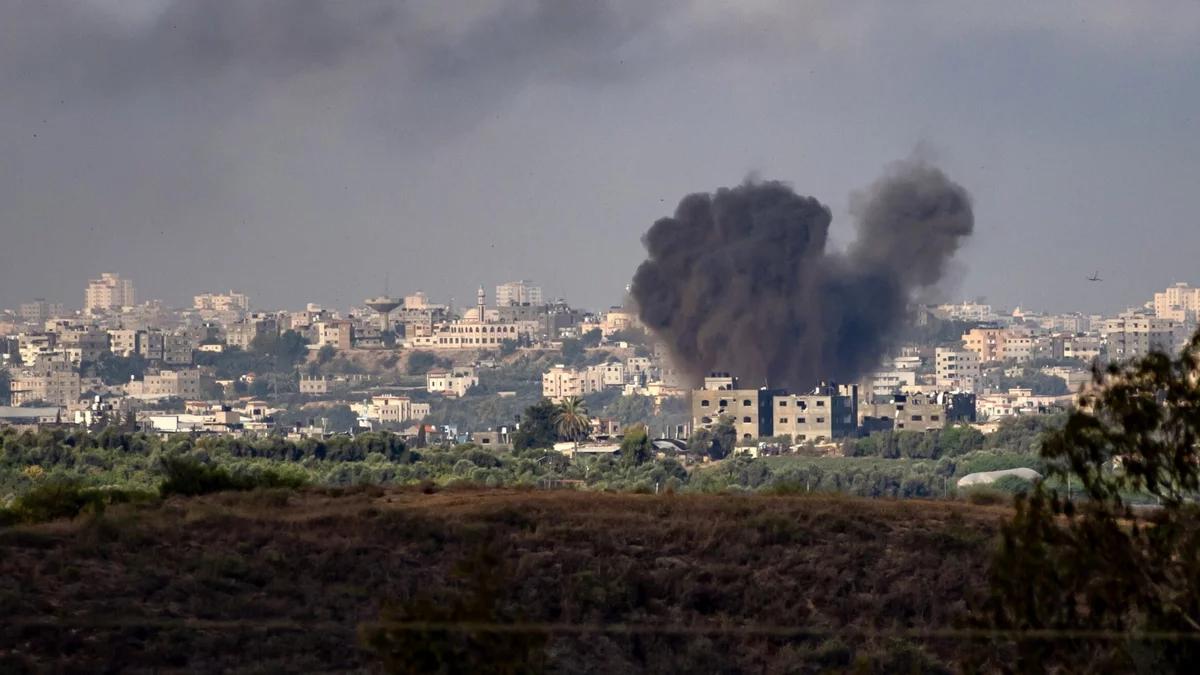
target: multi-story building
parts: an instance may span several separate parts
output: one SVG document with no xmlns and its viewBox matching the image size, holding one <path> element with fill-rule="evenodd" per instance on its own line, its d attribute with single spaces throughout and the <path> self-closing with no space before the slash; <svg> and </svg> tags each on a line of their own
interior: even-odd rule
<svg viewBox="0 0 1200 675">
<path fill-rule="evenodd" d="M 243 320 L 229 324 L 226 328 L 226 344 L 248 350 L 255 339 L 260 335 L 276 335 L 280 332 L 277 318 L 270 314 L 256 313 L 248 316 Z"/>
<path fill-rule="evenodd" d="M 604 313 L 599 326 L 604 336 L 609 336 L 616 333 L 640 326 L 636 312 L 622 308 L 614 307 Z"/>
<path fill-rule="evenodd" d="M 900 370 L 878 371 L 868 376 L 864 382 L 865 395 L 888 395 L 894 393 L 898 393 L 917 384 L 917 375 L 915 370 Z"/>
<path fill-rule="evenodd" d="M 725 373 L 715 373 L 705 378 L 703 388 L 692 392 L 692 415 L 694 428 L 710 428 L 719 423 L 722 417 L 730 417 L 739 439 L 746 440 L 774 435 L 774 419 L 772 415 L 772 403 L 774 396 L 783 394 L 781 390 L 759 389 L 739 389 L 737 378 Z"/>
<path fill-rule="evenodd" d="M 54 333 L 22 333 L 17 336 L 17 352 L 23 364 L 28 365 L 34 365 L 44 358 L 58 354 L 61 358 L 61 353 L 56 350 L 58 334 Z"/>
<path fill-rule="evenodd" d="M 76 362 L 96 362 L 100 356 L 109 350 L 109 337 L 106 331 L 96 328 L 79 326 L 60 332 L 57 339 L 58 347 L 72 355 L 72 360 Z"/>
<path fill-rule="evenodd" d="M 823 384 L 807 394 L 778 394 L 773 397 L 773 435 L 789 435 L 796 442 L 833 440 L 851 435 L 857 430 L 858 397 L 857 386 L 842 388 L 835 385 Z"/>
<path fill-rule="evenodd" d="M 316 346 L 321 347 L 329 346 L 339 350 L 347 350 L 352 347 L 354 334 L 354 327 L 352 322 L 347 320 L 320 321 L 314 325 L 316 336 Z"/>
<path fill-rule="evenodd" d="M 22 303 L 19 308 L 19 314 L 23 323 L 38 325 L 44 325 L 47 320 L 54 317 L 63 316 L 65 311 L 62 303 L 50 303 L 43 299 L 39 298 L 29 303 Z"/>
<path fill-rule="evenodd" d="M 979 354 L 981 362 L 1013 360 L 1018 361 L 1027 361 L 1033 356 L 1034 338 L 1027 332 L 1022 330 L 994 327 L 979 327 L 970 330 L 961 337 L 966 348 Z"/>
<path fill-rule="evenodd" d="M 194 353 L 198 345 L 191 336 L 184 334 L 165 334 L 163 338 L 163 347 L 162 362 L 167 365 L 175 366 L 190 365 L 194 362 Z"/>
<path fill-rule="evenodd" d="M 414 402 L 407 396 L 380 395 L 372 397 L 368 403 L 356 406 L 361 418 L 369 422 L 376 422 L 386 424 L 397 424 L 422 419 L 430 414 L 430 404 Z"/>
<path fill-rule="evenodd" d="M 147 332 L 145 331 L 134 329 L 114 329 L 108 331 L 109 341 L 109 348 L 112 353 L 119 356 L 126 357 L 136 353 L 142 353 L 141 345 Z"/>
<path fill-rule="evenodd" d="M 147 372 L 141 381 L 135 380 L 125 385 L 126 394 L 132 398 L 147 399 L 176 398 L 195 399 L 200 398 L 201 386 L 200 373 L 198 369 L 179 369 Z"/>
<path fill-rule="evenodd" d="M 1186 339 L 1186 332 L 1181 324 L 1173 320 L 1149 316 L 1134 312 L 1124 312 L 1116 318 L 1106 320 L 1101 331 L 1107 348 L 1108 360 L 1118 362 L 1141 357 L 1153 352 L 1173 353 L 1178 350 Z"/>
<path fill-rule="evenodd" d="M 470 366 L 456 367 L 449 370 L 438 370 L 427 372 L 427 391 L 431 393 L 439 393 L 452 396 L 462 397 L 473 387 L 478 385 L 479 381 L 477 368 Z"/>
<path fill-rule="evenodd" d="M 223 312 L 248 312 L 250 305 L 249 297 L 245 294 L 232 291 L 222 294 L 203 294 L 194 296 L 193 308 L 200 311 Z"/>
<path fill-rule="evenodd" d="M 36 364 L 14 373 L 10 384 L 11 401 L 14 406 L 20 406 L 35 401 L 43 401 L 65 407 L 76 404 L 82 394 L 80 375 L 71 364 L 64 361 L 41 360 Z"/>
<path fill-rule="evenodd" d="M 547 398 L 556 403 L 561 403 L 564 399 L 583 395 L 582 380 L 578 372 L 561 364 L 557 364 L 542 375 L 542 389 L 543 397 Z"/>
<path fill-rule="evenodd" d="M 899 394 L 888 397 L 877 397 L 871 402 L 861 408 L 863 431 L 874 431 L 885 430 L 922 432 L 944 428 L 947 420 L 947 397 L 943 394 L 918 393 Z"/>
<path fill-rule="evenodd" d="M 501 284 L 496 287 L 496 307 L 504 307 L 514 305 L 527 305 L 541 307 L 544 303 L 542 289 L 531 281 L 521 280 Z"/>
<path fill-rule="evenodd" d="M 624 362 L 611 362 L 610 363 L 598 364 L 586 367 L 581 374 L 583 381 L 582 387 L 585 394 L 595 393 L 611 387 L 622 387 L 626 380 L 626 372 Z"/>
<path fill-rule="evenodd" d="M 86 288 L 84 310 L 88 313 L 94 313 L 111 311 L 136 304 L 136 293 L 133 283 L 129 280 L 120 278 L 119 274 L 111 273 L 103 273 L 99 279 L 91 280 Z"/>
<path fill-rule="evenodd" d="M 1153 301 L 1154 312 L 1155 318 L 1171 320 L 1180 323 L 1195 322 L 1200 311 L 1200 288 L 1192 288 L 1186 283 L 1177 283 L 1161 292 L 1155 293 Z"/>
<path fill-rule="evenodd" d="M 981 380 L 980 354 L 971 350 L 960 350 L 938 347 L 935 351 L 935 384 L 938 389 L 974 392 L 979 391 Z"/>
</svg>

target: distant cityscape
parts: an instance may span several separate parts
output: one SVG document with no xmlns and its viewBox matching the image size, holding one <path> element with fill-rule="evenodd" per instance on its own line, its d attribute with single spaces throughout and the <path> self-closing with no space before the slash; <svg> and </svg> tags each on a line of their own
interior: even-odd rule
<svg viewBox="0 0 1200 675">
<path fill-rule="evenodd" d="M 583 309 L 547 297 L 533 280 L 498 283 L 491 295 L 480 286 L 473 307 L 453 308 L 417 291 L 400 297 L 378 296 L 345 311 L 309 304 L 300 309 L 257 309 L 247 294 L 231 291 L 196 294 L 191 307 L 177 309 L 142 297 L 133 280 L 106 272 L 86 285 L 81 309 L 37 299 L 0 313 L 1 425 L 32 429 L 57 426 L 99 427 L 119 419 L 148 432 L 206 434 L 285 434 L 294 438 L 386 429 L 407 436 L 505 447 L 520 418 L 512 412 L 544 398 L 557 405 L 576 398 L 594 401 L 587 442 L 561 444 L 566 452 L 609 452 L 630 420 L 645 423 L 657 438 L 680 441 L 727 424 L 750 454 L 826 444 L 877 431 L 931 431 L 958 423 L 986 427 L 1005 417 L 1063 412 L 1091 381 L 1093 366 L 1181 348 L 1197 328 L 1200 290 L 1181 282 L 1155 294 L 1144 305 L 1111 315 L 1050 314 L 970 302 L 913 307 L 911 329 L 871 375 L 853 383 L 820 382 L 802 391 L 746 386 L 735 373 L 711 373 L 698 382 L 672 365 L 669 349 L 645 332 L 632 308 Z M 452 406 L 500 400 L 503 409 L 467 418 Z M 353 413 L 332 425 L 328 418 L 334 408 Z M 624 406 L 623 420 L 603 414 Z"/>
</svg>

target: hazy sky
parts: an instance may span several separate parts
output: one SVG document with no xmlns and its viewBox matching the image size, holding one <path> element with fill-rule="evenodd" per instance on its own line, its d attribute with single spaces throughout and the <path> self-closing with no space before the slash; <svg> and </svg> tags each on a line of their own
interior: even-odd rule
<svg viewBox="0 0 1200 675">
<path fill-rule="evenodd" d="M 348 305 L 381 291 L 387 276 L 394 294 L 416 290 L 471 303 L 475 287 L 523 277 L 540 281 L 547 294 L 595 308 L 617 302 L 644 252 L 638 238 L 687 193 L 740 183 L 748 174 L 783 180 L 834 209 L 833 240 L 850 239 L 849 194 L 871 183 L 887 163 L 920 151 L 972 192 L 977 228 L 948 297 L 986 296 L 996 304 L 1102 312 L 1140 303 L 1171 281 L 1200 281 L 1200 3 L 1192 1 L 932 2 L 508 1 L 472 2 L 356 0 L 8 0 L 0 5 L 0 307 L 41 296 L 79 306 L 87 278 L 115 270 L 133 279 L 143 294 L 185 304 L 193 293 L 232 288 L 250 293 L 256 306 Z M 1089 284 L 1084 278 L 1099 269 L 1105 283 Z"/>
</svg>

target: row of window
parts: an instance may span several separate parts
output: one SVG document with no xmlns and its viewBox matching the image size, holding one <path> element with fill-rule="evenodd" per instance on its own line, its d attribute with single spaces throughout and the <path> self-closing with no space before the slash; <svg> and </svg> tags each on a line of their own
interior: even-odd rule
<svg viewBox="0 0 1200 675">
<path fill-rule="evenodd" d="M 807 418 L 803 417 L 799 417 L 795 419 L 797 424 L 807 424 Z M 816 424 L 821 424 L 825 423 L 826 418 L 822 417 L 817 417 L 815 421 Z M 778 418 L 778 424 L 788 424 L 788 418 Z"/>
</svg>

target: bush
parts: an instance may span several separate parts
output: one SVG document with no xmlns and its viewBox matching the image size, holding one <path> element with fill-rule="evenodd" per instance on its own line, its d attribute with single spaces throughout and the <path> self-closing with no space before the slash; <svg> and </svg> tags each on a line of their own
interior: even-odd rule
<svg viewBox="0 0 1200 675">
<path fill-rule="evenodd" d="M 131 490 L 85 487 L 77 480 L 60 480 L 40 484 L 16 500 L 9 508 L 0 510 L 0 526 L 22 523 L 34 523 L 73 518 L 85 511 L 100 513 L 110 504 L 148 501 L 154 497 L 150 494 Z"/>
<path fill-rule="evenodd" d="M 274 469 L 262 468 L 244 472 L 232 473 L 222 466 L 214 464 L 206 464 L 193 457 L 177 456 L 163 459 L 163 468 L 166 478 L 160 486 L 160 494 L 164 497 L 172 495 L 193 496 L 225 491 L 243 491 L 261 488 L 300 488 L 308 482 L 303 476 L 296 474 L 285 474 Z"/>
</svg>

